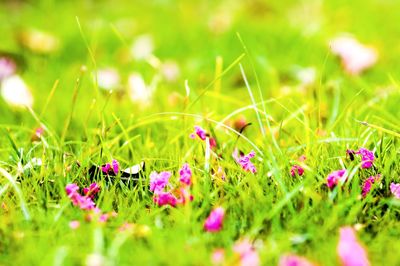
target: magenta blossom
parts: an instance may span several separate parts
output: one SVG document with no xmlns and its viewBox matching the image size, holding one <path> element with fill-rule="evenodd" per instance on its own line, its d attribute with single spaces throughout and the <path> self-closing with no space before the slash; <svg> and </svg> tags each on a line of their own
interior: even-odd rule
<svg viewBox="0 0 400 266">
<path fill-rule="evenodd" d="M 257 252 L 252 244 L 248 239 L 243 239 L 245 240 L 237 241 L 234 246 L 233 250 L 240 258 L 240 265 L 243 266 L 256 266 L 260 265 L 260 260 Z"/>
<path fill-rule="evenodd" d="M 365 197 L 369 193 L 371 189 L 373 184 L 380 179 L 380 175 L 379 174 L 376 176 L 371 176 L 364 181 L 362 188 L 362 196 Z"/>
<path fill-rule="evenodd" d="M 170 192 L 166 192 L 160 191 L 153 197 L 153 201 L 160 206 L 169 205 L 174 207 L 177 205 L 178 201 L 178 199 Z"/>
<path fill-rule="evenodd" d="M 306 258 L 295 255 L 291 255 L 291 254 L 289 255 L 285 255 L 281 256 L 279 262 L 279 266 L 313 266 L 314 264 L 308 261 Z"/>
<path fill-rule="evenodd" d="M 232 155 L 238 164 L 240 164 L 245 171 L 249 171 L 253 173 L 256 173 L 256 169 L 254 165 L 250 160 L 250 159 L 255 157 L 255 152 L 253 151 L 246 155 L 241 155 L 239 158 L 238 154 L 238 150 L 236 149 L 235 149 Z"/>
<path fill-rule="evenodd" d="M 375 159 L 374 154 L 373 152 L 369 150 L 364 148 L 360 148 L 358 152 L 356 152 L 356 154 L 361 155 L 362 164 L 361 167 L 365 169 L 370 168 L 371 168 Z"/>
<path fill-rule="evenodd" d="M 222 207 L 218 207 L 213 210 L 207 218 L 204 224 L 204 229 L 209 232 L 217 232 L 221 230 L 222 229 L 222 225 L 225 213 L 224 209 Z"/>
<path fill-rule="evenodd" d="M 207 135 L 205 130 L 199 126 L 195 126 L 194 129 L 195 127 L 195 132 L 190 135 L 190 137 L 194 139 L 195 137 L 196 134 L 200 139 L 204 141 L 205 140 L 206 140 Z"/>
<path fill-rule="evenodd" d="M 400 199 L 400 183 L 397 184 L 392 182 L 390 186 L 390 190 L 392 194 L 393 194 L 396 199 Z"/>
<path fill-rule="evenodd" d="M 297 165 L 293 165 L 290 171 L 292 177 L 295 177 L 297 173 L 300 177 L 301 176 L 304 174 L 304 170 L 301 166 Z"/>
<path fill-rule="evenodd" d="M 95 204 L 90 197 L 86 196 L 83 196 L 78 192 L 79 188 L 76 184 L 68 184 L 66 187 L 66 192 L 68 196 L 72 202 L 74 206 L 78 206 L 83 210 L 92 210 L 96 208 Z"/>
<path fill-rule="evenodd" d="M 346 169 L 341 169 L 343 170 L 338 170 L 331 173 L 327 176 L 327 186 L 331 189 L 332 189 L 340 182 L 345 182 L 347 178 L 347 173 Z"/>
<path fill-rule="evenodd" d="M 84 195 L 89 197 L 93 199 L 96 194 L 100 191 L 100 186 L 96 183 L 92 183 L 88 188 L 84 188 L 83 191 Z"/>
<path fill-rule="evenodd" d="M 341 262 L 342 266 L 369 266 L 370 264 L 366 252 L 362 246 L 358 241 L 354 229 L 348 226 L 340 228 L 340 237 L 339 242 L 337 248 L 337 252 Z"/>
<path fill-rule="evenodd" d="M 112 164 L 108 163 L 107 164 L 101 167 L 102 172 L 105 174 L 107 174 L 112 170 L 116 176 L 119 172 L 119 162 L 117 160 L 113 159 L 111 163 Z"/>
<path fill-rule="evenodd" d="M 170 173 L 172 172 L 161 172 L 158 174 L 157 172 L 153 171 L 150 175 L 150 191 L 157 193 L 161 192 L 169 183 L 169 180 L 172 174 Z"/>
<path fill-rule="evenodd" d="M 190 168 L 188 164 L 186 162 L 182 167 L 179 172 L 180 176 L 180 182 L 184 184 L 189 186 L 191 185 L 191 181 L 192 173 Z"/>
</svg>

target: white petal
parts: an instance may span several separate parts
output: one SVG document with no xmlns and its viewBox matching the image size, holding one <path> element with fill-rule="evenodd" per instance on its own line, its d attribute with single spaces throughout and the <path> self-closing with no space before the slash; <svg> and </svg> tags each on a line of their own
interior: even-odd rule
<svg viewBox="0 0 400 266">
<path fill-rule="evenodd" d="M 138 60 L 144 60 L 148 58 L 152 55 L 154 47 L 153 42 L 153 40 L 151 36 L 146 34 L 147 35 L 142 35 L 136 38 L 134 42 L 131 47 L 131 53 L 134 58 Z"/>
<path fill-rule="evenodd" d="M 1 90 L 1 94 L 4 99 L 9 105 L 16 106 L 27 106 L 32 107 L 33 103 L 33 97 L 29 89 L 25 83 L 22 78 L 17 75 L 12 76 L 7 78 L 2 81 Z"/>
</svg>

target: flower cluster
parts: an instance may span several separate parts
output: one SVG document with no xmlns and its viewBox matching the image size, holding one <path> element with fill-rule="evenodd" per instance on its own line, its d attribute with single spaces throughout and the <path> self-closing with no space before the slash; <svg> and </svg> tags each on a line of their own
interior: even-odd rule
<svg viewBox="0 0 400 266">
<path fill-rule="evenodd" d="M 113 159 L 111 163 L 107 163 L 107 164 L 101 167 L 102 172 L 105 174 L 110 174 L 108 173 L 113 172 L 116 176 L 119 172 L 119 162 L 117 160 Z"/>
<path fill-rule="evenodd" d="M 360 166 L 364 169 L 367 169 L 372 167 L 375 159 L 374 153 L 373 152 L 369 150 L 364 148 L 360 148 L 357 152 L 353 150 L 347 150 L 347 154 L 349 155 L 351 160 L 354 160 L 354 155 L 360 155 L 361 157 L 362 165 Z"/>
<path fill-rule="evenodd" d="M 86 195 L 85 191 L 83 196 L 78 192 L 79 188 L 76 184 L 72 183 L 74 184 L 68 184 L 65 189 L 68 196 L 72 202 L 74 206 L 77 206 L 83 210 L 93 210 L 97 208 L 95 204 L 92 199 L 93 199 L 94 195 L 99 191 L 99 186 L 95 183 L 91 184 L 89 188 L 87 188 L 83 189 L 88 193 Z M 96 189 L 91 191 L 91 187 L 96 187 Z"/>
<path fill-rule="evenodd" d="M 116 217 L 116 212 L 106 213 L 102 213 L 100 209 L 96 205 L 93 200 L 96 194 L 100 191 L 100 187 L 97 183 L 93 183 L 88 187 L 83 189 L 83 196 L 79 192 L 79 187 L 74 183 L 67 185 L 65 189 L 67 194 L 74 206 L 78 206 L 81 209 L 87 211 L 91 211 L 86 218 L 89 222 L 95 219 L 95 217 L 98 222 L 102 223 L 106 222 L 110 217 Z M 72 221 L 70 226 L 73 230 L 79 227 L 79 223 Z"/>
<path fill-rule="evenodd" d="M 169 181 L 170 177 L 172 176 L 171 172 L 166 171 L 158 173 L 154 171 L 150 174 L 150 191 L 154 192 L 153 200 L 156 204 L 160 206 L 169 205 L 174 207 L 178 204 L 184 204 L 188 201 L 193 200 L 193 196 L 189 192 L 192 181 L 192 173 L 190 168 L 188 164 L 184 164 L 179 172 L 180 176 L 180 187 L 174 191 L 172 190 L 172 186 Z"/>
<path fill-rule="evenodd" d="M 232 155 L 236 162 L 242 166 L 242 167 L 245 171 L 249 171 L 253 173 L 255 173 L 257 172 L 255 167 L 253 163 L 250 160 L 250 159 L 255 157 L 255 152 L 253 151 L 246 155 L 240 155 L 239 157 L 239 153 L 237 149 L 235 149 Z"/>
</svg>

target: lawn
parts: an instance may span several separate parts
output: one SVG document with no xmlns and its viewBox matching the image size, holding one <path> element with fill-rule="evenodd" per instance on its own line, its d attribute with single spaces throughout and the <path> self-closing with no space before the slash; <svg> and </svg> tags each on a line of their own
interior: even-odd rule
<svg viewBox="0 0 400 266">
<path fill-rule="evenodd" d="M 0 265 L 276 265 L 283 266 L 338 265 L 353 266 L 382 265 L 400 265 L 398 250 L 400 243 L 400 124 L 400 33 L 399 20 L 400 0 L 271 0 L 227 0 L 223 1 L 153 0 L 146 1 L 110 0 L 5 0 L 0 4 Z"/>
</svg>

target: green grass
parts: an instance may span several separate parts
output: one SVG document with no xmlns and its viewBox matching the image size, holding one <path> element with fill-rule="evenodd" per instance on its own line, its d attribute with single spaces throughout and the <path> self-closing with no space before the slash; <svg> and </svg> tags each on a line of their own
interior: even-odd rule
<svg viewBox="0 0 400 266">
<path fill-rule="evenodd" d="M 398 254 L 400 205 L 390 194 L 389 184 L 400 181 L 399 147 L 400 55 L 398 16 L 400 2 L 393 0 L 313 1 L 182 1 L 57 1 L 5 1 L 0 4 L 0 51 L 14 52 L 24 57 L 26 65 L 21 75 L 31 88 L 35 101 L 32 110 L 11 108 L 0 99 L 0 265 L 84 265 L 90 254 L 99 254 L 107 265 L 209 265 L 212 251 L 216 248 L 226 248 L 226 265 L 237 263 L 231 247 L 236 240 L 247 237 L 255 242 L 263 265 L 277 265 L 280 255 L 287 253 L 300 254 L 321 265 L 339 265 L 336 250 L 339 227 L 347 225 L 362 225 L 357 235 L 366 248 L 372 265 L 400 265 Z M 148 84 L 160 71 L 145 62 L 128 59 L 131 42 L 142 33 L 151 34 L 155 44 L 154 54 L 160 61 L 173 60 L 180 66 L 180 76 L 174 83 L 160 79 L 151 106 L 144 108 L 132 103 L 126 93 L 109 93 L 98 89 L 91 76 L 92 71 L 108 66 L 118 68 L 124 84 L 131 71 L 140 72 Z M 138 185 L 111 184 L 105 179 L 98 180 L 102 189 L 96 203 L 105 212 L 116 211 L 119 215 L 103 225 L 85 222 L 85 212 L 73 206 L 65 193 L 65 185 L 74 182 L 81 186 L 90 185 L 87 169 L 92 165 L 105 163 L 116 158 L 124 168 L 145 161 L 146 170 Z M 153 205 L 148 178 L 150 171 L 172 171 L 177 179 L 180 167 L 187 161 L 194 171 L 193 202 L 176 208 Z M 342 32 L 350 32 L 362 42 L 374 45 L 379 51 L 379 62 L 361 76 L 348 76 L 342 69 L 339 61 L 329 50 L 328 41 Z M 51 33 L 60 40 L 60 50 L 48 55 L 31 53 L 19 45 L 16 34 L 31 27 Z M 359 169 L 359 161 L 351 162 L 346 156 L 346 149 L 365 147 L 375 151 L 375 169 Z M 218 148 L 206 162 L 204 142 L 188 138 L 195 125 L 200 125 L 217 138 Z M 203 232 L 203 222 L 214 206 L 224 206 L 226 213 L 222 231 L 214 234 Z M 245 173 L 231 156 L 235 146 L 247 153 L 252 149 L 256 150 L 257 174 Z M 350 181 L 330 192 L 326 185 L 326 175 L 344 166 L 355 175 Z M 317 78 L 313 84 L 301 89 L 294 75 L 298 67 L 315 67 Z M 212 17 L 225 12 L 233 17 L 230 27 L 221 32 L 213 32 L 208 25 Z M 361 181 L 380 172 L 382 180 L 364 200 L 361 196 Z M 243 115 L 250 124 L 241 136 L 229 126 L 223 124 L 225 118 L 236 119 Z M 291 177 L 289 169 L 303 153 L 307 157 L 304 177 Z M 210 174 L 222 166 L 227 176 L 226 182 L 215 183 Z M 31 136 L 40 124 L 47 129 L 41 142 L 31 142 Z M 33 158 L 42 158 L 43 165 L 34 169 L 20 170 Z M 117 230 L 125 222 L 137 224 L 135 231 L 122 233 Z M 72 231 L 68 225 L 71 220 L 81 220 L 81 227 Z M 253 102 L 243 79 L 243 72 L 254 97 Z M 215 64 L 219 55 L 222 59 L 222 68 Z M 188 98 L 185 87 L 186 79 L 191 91 Z"/>
</svg>

